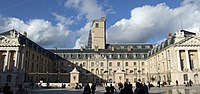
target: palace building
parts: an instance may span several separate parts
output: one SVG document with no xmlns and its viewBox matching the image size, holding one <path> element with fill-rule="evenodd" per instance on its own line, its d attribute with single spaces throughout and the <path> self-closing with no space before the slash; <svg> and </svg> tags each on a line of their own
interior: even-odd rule
<svg viewBox="0 0 200 94">
<path fill-rule="evenodd" d="M 133 83 L 141 79 L 142 82 L 148 82 L 146 81 L 155 82 L 159 81 L 166 82 L 172 85 L 176 85 L 176 80 L 181 84 L 190 80 L 192 80 L 194 84 L 199 84 L 200 60 L 200 33 L 193 33 L 188 31 L 182 30 L 179 31 L 174 34 L 169 34 L 167 38 L 162 42 L 158 45 L 149 43 L 122 43 L 106 44 L 106 20 L 104 16 L 100 19 L 94 20 L 92 23 L 92 28 L 89 34 L 88 43 L 87 47 L 81 47 L 81 49 L 74 49 L 60 48 L 46 49 L 40 46 L 26 37 L 27 35 L 25 31 L 23 35 L 15 30 L 11 30 L 0 34 L 0 85 L 7 83 L 14 85 L 20 83 L 37 82 L 42 81 L 46 83 L 69 83 L 73 84 L 78 83 L 95 83 L 99 84 L 106 83 L 111 82 L 109 83 L 129 82 Z"/>
</svg>

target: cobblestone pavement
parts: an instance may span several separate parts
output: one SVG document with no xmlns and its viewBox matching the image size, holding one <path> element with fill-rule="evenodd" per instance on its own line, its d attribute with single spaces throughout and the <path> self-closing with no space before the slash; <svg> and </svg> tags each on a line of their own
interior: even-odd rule
<svg viewBox="0 0 200 94">
<path fill-rule="evenodd" d="M 187 87 L 183 86 L 178 86 L 180 87 L 160 87 L 162 88 L 155 87 L 151 88 L 149 92 L 151 93 L 149 94 L 200 94 L 200 86 Z M 32 92 L 32 94 L 82 94 L 83 89 L 71 89 L 68 88 L 64 89 L 38 89 L 28 90 Z M 96 93 L 94 94 L 103 94 L 105 92 L 104 87 L 97 87 Z"/>
</svg>

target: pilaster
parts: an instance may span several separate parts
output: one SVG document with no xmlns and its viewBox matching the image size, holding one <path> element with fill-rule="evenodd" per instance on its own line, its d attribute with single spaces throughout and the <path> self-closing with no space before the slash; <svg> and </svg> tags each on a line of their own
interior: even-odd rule
<svg viewBox="0 0 200 94">
<path fill-rule="evenodd" d="M 188 50 L 185 50 L 186 60 L 185 64 L 186 62 L 186 67 L 190 72 L 191 68 L 190 70 L 190 64 L 189 57 Z"/>
<path fill-rule="evenodd" d="M 178 65 L 177 63 L 178 67 L 178 71 L 183 71 L 181 70 L 180 59 L 180 55 L 179 50 L 176 50 L 177 56 L 177 61 Z"/>
</svg>

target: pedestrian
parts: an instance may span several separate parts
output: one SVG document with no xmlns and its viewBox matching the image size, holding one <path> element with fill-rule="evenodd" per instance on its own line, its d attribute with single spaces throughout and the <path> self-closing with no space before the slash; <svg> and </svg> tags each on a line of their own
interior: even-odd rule
<svg viewBox="0 0 200 94">
<path fill-rule="evenodd" d="M 91 94 L 91 90 L 89 84 L 87 84 L 84 89 L 83 94 Z"/>
<path fill-rule="evenodd" d="M 12 94 L 11 88 L 8 84 L 7 82 L 3 88 L 3 93 L 6 94 Z"/>
<path fill-rule="evenodd" d="M 189 86 L 192 86 L 193 83 L 191 79 L 189 81 Z"/>
<path fill-rule="evenodd" d="M 129 88 L 127 82 L 126 84 L 125 82 L 124 87 L 120 92 L 119 94 L 133 94 L 133 93 L 132 89 Z M 136 93 L 139 94 L 141 93 Z M 142 92 L 141 94 L 143 94 Z"/>
<path fill-rule="evenodd" d="M 96 86 L 96 84 L 94 82 L 91 87 L 92 93 L 93 94 L 95 94 Z"/>
<path fill-rule="evenodd" d="M 111 94 L 114 94 L 115 90 L 115 88 L 116 87 L 112 86 L 112 84 L 110 84 L 110 88 Z"/>
<path fill-rule="evenodd" d="M 157 82 L 159 88 L 160 88 L 160 84 L 161 86 L 160 81 Z"/>
<path fill-rule="evenodd" d="M 149 94 L 148 87 L 144 82 L 143 88 L 144 86 L 144 94 Z"/>
<path fill-rule="evenodd" d="M 22 87 L 22 84 L 19 84 L 18 86 L 18 90 L 14 93 L 17 94 L 28 94 L 27 90 Z"/>
<path fill-rule="evenodd" d="M 178 86 L 178 80 L 176 80 L 176 86 Z"/>
<path fill-rule="evenodd" d="M 105 89 L 106 89 L 106 92 L 103 94 L 114 94 L 112 93 L 111 92 L 110 87 L 107 86 Z"/>
</svg>

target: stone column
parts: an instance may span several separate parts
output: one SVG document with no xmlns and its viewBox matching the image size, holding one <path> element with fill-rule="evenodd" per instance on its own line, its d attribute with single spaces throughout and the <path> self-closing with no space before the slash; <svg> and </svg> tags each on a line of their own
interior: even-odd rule
<svg viewBox="0 0 200 94">
<path fill-rule="evenodd" d="M 17 70 L 17 66 L 19 62 L 19 54 L 18 50 L 16 50 L 15 57 L 14 68 L 14 72 L 18 71 Z"/>
<path fill-rule="evenodd" d="M 190 64 L 189 57 L 188 50 L 185 50 L 186 60 L 185 64 L 186 62 L 186 67 L 188 70 L 192 70 L 190 68 Z"/>
<path fill-rule="evenodd" d="M 200 49 L 196 50 L 198 51 L 198 65 L 199 63 L 198 67 L 200 70 Z"/>
<path fill-rule="evenodd" d="M 3 71 L 7 71 L 8 67 L 9 57 L 9 51 L 8 49 L 4 60 L 4 62 Z"/>
<path fill-rule="evenodd" d="M 177 56 L 178 69 L 178 71 L 183 71 L 181 70 L 180 59 L 180 55 L 179 50 L 176 50 Z"/>
</svg>

